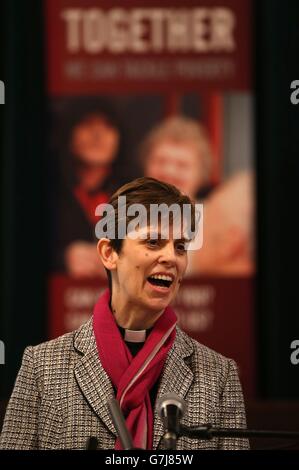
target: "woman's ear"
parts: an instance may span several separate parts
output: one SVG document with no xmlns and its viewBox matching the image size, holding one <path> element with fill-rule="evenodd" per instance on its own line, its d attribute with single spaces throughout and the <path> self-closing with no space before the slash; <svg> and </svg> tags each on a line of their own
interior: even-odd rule
<svg viewBox="0 0 299 470">
<path fill-rule="evenodd" d="M 118 258 L 118 254 L 116 252 L 112 247 L 109 239 L 105 238 L 101 238 L 98 242 L 97 246 L 97 250 L 101 260 L 105 268 L 109 270 L 114 270 L 116 267 L 116 263 Z"/>
</svg>

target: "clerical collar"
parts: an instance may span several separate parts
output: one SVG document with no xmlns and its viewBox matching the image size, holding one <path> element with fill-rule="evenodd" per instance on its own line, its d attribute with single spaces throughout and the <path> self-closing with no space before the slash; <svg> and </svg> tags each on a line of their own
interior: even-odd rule
<svg viewBox="0 0 299 470">
<path fill-rule="evenodd" d="M 145 342 L 146 338 L 146 330 L 133 330 L 125 329 L 124 336 L 124 340 L 127 342 L 136 343 L 140 343 Z"/>
<path fill-rule="evenodd" d="M 145 342 L 148 335 L 152 329 L 153 328 L 151 328 L 147 330 L 135 330 L 125 329 L 121 327 L 118 324 L 118 327 L 124 339 L 124 341 L 131 343 L 143 343 Z"/>
</svg>

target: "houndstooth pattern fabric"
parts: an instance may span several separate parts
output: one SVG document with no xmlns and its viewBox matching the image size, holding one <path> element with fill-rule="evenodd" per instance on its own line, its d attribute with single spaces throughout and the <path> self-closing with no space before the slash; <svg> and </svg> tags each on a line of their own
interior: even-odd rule
<svg viewBox="0 0 299 470">
<path fill-rule="evenodd" d="M 100 449 L 114 449 L 116 432 L 109 413 L 107 402 L 115 396 L 111 381 L 100 364 L 91 319 L 78 330 L 34 347 L 30 346 L 25 349 L 22 364 L 8 406 L 0 439 L 0 449 L 85 449 L 88 438 L 92 436 L 97 437 Z M 177 335 L 173 346 L 168 355 L 160 380 L 157 398 L 171 391 L 186 400 L 188 409 L 181 423 L 190 427 L 209 422 L 216 427 L 246 427 L 246 423 L 242 392 L 235 363 L 195 341 L 177 328 Z M 248 441 L 244 439 L 213 438 L 209 441 L 180 437 L 177 443 L 177 450 L 214 449 L 222 449 L 235 450 L 248 448 Z M 153 449 L 162 449 L 163 424 L 155 411 L 154 425 Z"/>
</svg>

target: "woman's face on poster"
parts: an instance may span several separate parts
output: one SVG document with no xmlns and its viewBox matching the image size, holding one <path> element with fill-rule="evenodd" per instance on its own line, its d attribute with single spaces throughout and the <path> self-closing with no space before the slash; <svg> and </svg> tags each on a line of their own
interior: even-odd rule
<svg viewBox="0 0 299 470">
<path fill-rule="evenodd" d="M 149 176 L 173 185 L 186 194 L 193 198 L 201 187 L 203 180 L 203 172 L 201 159 L 195 146 L 190 142 L 177 142 L 169 140 L 164 140 L 153 145 L 146 159 L 145 166 L 145 176 Z"/>
<path fill-rule="evenodd" d="M 93 114 L 82 121 L 74 127 L 71 138 L 71 151 L 80 162 L 88 166 L 106 167 L 110 165 L 115 158 L 118 150 L 119 142 L 119 131 L 114 127 L 100 115 Z"/>
</svg>

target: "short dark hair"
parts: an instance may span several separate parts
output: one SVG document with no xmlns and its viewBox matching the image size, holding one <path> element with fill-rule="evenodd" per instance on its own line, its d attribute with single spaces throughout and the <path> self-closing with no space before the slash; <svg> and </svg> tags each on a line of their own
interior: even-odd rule
<svg viewBox="0 0 299 470">
<path fill-rule="evenodd" d="M 187 204 L 191 206 L 191 222 L 192 230 L 194 230 L 195 224 L 195 206 L 193 201 L 174 186 L 150 177 L 140 177 L 120 187 L 111 197 L 108 203 L 113 207 L 115 219 L 115 233 L 118 234 L 118 198 L 121 196 L 126 196 L 126 213 L 129 206 L 133 204 L 141 204 L 146 208 L 148 215 L 149 213 L 151 204 L 166 204 L 167 208 L 176 203 L 183 211 L 183 206 Z M 123 238 L 116 238 L 110 240 L 111 247 L 118 253 L 120 253 L 123 245 Z M 112 287 L 111 273 L 106 268 L 110 291 Z M 126 228 L 130 221 L 135 217 L 133 216 L 127 216 L 126 221 Z"/>
</svg>

